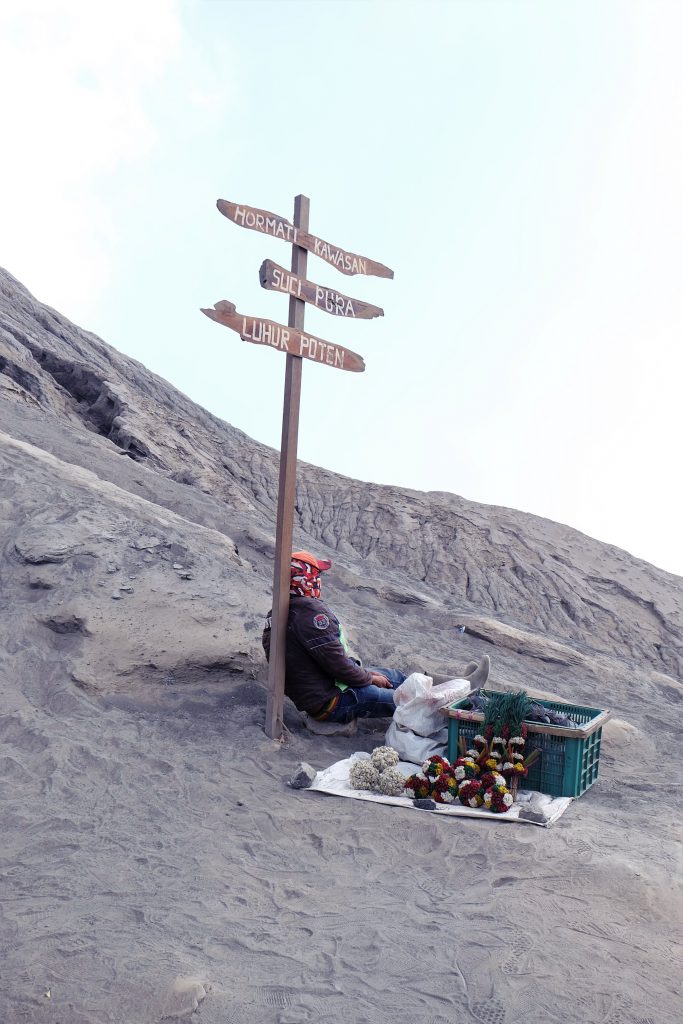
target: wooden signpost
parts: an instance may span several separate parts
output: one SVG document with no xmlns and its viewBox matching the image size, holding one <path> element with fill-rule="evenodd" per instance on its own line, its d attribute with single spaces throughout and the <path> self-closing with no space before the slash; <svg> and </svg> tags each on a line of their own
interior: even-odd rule
<svg viewBox="0 0 683 1024">
<path fill-rule="evenodd" d="M 268 258 L 262 264 L 260 270 L 260 283 L 263 288 L 290 294 L 333 315 L 363 319 L 370 319 L 384 315 L 382 308 L 354 299 L 336 291 L 309 281 L 298 278 Z"/>
<path fill-rule="evenodd" d="M 239 333 L 243 340 L 254 344 L 270 346 L 290 354 L 351 371 L 361 372 L 366 368 L 361 356 L 347 349 L 291 327 L 286 327 L 273 321 L 237 314 L 234 304 L 222 299 L 213 309 L 201 309 L 205 315 Z"/>
<path fill-rule="evenodd" d="M 382 264 L 332 245 L 308 233 L 310 200 L 302 195 L 295 197 L 293 224 L 280 216 L 266 211 L 221 200 L 216 201 L 219 211 L 237 225 L 292 243 L 291 272 L 266 259 L 260 269 L 261 287 L 289 294 L 289 318 L 286 326 L 270 320 L 238 313 L 233 303 L 223 299 L 202 311 L 206 316 L 236 332 L 244 341 L 273 348 L 286 354 L 285 380 L 279 478 L 268 695 L 265 730 L 269 737 L 280 738 L 283 731 L 283 715 L 286 631 L 289 607 L 290 568 L 296 486 L 296 468 L 302 365 L 303 358 L 348 371 L 361 372 L 366 368 L 362 357 L 356 353 L 304 331 L 305 304 L 309 303 L 334 316 L 367 320 L 384 314 L 382 309 L 306 280 L 308 252 L 316 255 L 348 276 L 359 274 L 393 278 L 393 271 Z"/>
<path fill-rule="evenodd" d="M 329 263 L 346 275 L 364 274 L 393 279 L 394 274 L 392 270 L 382 264 L 334 246 L 311 234 L 300 225 L 294 224 L 279 216 L 264 210 L 248 207 L 222 200 L 217 200 L 217 207 L 224 216 L 243 227 L 283 239 L 308 251 Z"/>
</svg>

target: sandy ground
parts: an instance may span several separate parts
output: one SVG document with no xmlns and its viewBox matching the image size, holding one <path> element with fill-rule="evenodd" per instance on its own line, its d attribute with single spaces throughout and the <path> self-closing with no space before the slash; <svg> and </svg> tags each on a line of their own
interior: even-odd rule
<svg viewBox="0 0 683 1024">
<path fill-rule="evenodd" d="M 355 738 L 313 736 L 302 728 L 298 713 L 288 708 L 289 736 L 281 746 L 263 734 L 263 691 L 257 683 L 237 681 L 190 691 L 170 686 L 152 688 L 143 701 L 130 696 L 92 697 L 64 682 L 57 663 L 52 675 L 26 679 L 22 691 L 5 686 L 0 731 L 3 744 L 2 955 L 0 1019 L 17 1024 L 149 1024 L 167 1019 L 219 1024 L 424 1022 L 428 1024 L 554 1024 L 672 1024 L 680 1020 L 681 922 L 679 823 L 661 798 L 679 792 L 664 778 L 624 782 L 620 768 L 642 743 L 632 729 L 613 726 L 601 779 L 552 829 L 453 819 L 291 790 L 284 782 L 302 758 L 321 768 L 355 749 L 370 750 L 384 738 L 369 722 Z"/>
<path fill-rule="evenodd" d="M 683 967 L 682 816 L 683 602 L 681 580 L 559 524 L 437 493 L 425 495 L 355 481 L 300 465 L 295 544 L 334 558 L 325 593 L 367 663 L 441 672 L 490 653 L 493 683 L 553 691 L 569 701 L 613 709 L 616 720 L 605 729 L 599 781 L 550 829 L 447 817 L 292 790 L 286 782 L 301 759 L 318 768 L 384 742 L 383 725 L 367 723 L 354 738 L 312 736 L 289 704 L 284 744 L 265 738 L 261 625 L 269 604 L 276 477 L 275 455 L 200 409 L 161 380 L 34 300 L 10 275 L 0 276 L 0 1024 L 459 1024 L 680 1024 Z"/>
</svg>

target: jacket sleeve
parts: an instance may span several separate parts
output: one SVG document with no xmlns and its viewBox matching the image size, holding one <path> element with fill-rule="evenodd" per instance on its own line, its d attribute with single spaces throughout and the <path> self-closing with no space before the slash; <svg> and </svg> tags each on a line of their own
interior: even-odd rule
<svg viewBox="0 0 683 1024">
<path fill-rule="evenodd" d="M 324 612 L 306 609 L 305 613 L 298 616 L 293 626 L 296 637 L 309 655 L 324 671 L 338 681 L 357 689 L 371 684 L 371 674 L 347 656 L 340 640 L 340 626 L 335 616 L 327 608 Z"/>
</svg>

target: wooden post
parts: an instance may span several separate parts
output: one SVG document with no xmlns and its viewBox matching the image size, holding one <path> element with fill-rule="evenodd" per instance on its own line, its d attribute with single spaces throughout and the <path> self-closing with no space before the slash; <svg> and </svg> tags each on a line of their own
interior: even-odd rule
<svg viewBox="0 0 683 1024">
<path fill-rule="evenodd" d="M 296 469 L 302 369 L 302 357 L 287 354 L 286 363 L 277 515 L 271 634 L 265 731 L 270 738 L 280 739 L 284 728 L 283 717 L 286 635 L 289 605 L 290 572 L 293 532 L 293 522 L 296 491 Z M 310 200 L 300 194 L 295 199 L 293 224 L 308 233 Z M 302 330 L 304 326 L 305 302 L 290 294 L 288 326 Z M 307 269 L 307 251 L 293 243 L 291 269 L 298 277 L 305 278 Z"/>
</svg>

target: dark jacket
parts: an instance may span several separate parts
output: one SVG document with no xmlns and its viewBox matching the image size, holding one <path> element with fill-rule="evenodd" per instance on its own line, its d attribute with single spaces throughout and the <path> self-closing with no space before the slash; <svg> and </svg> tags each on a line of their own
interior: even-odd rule
<svg viewBox="0 0 683 1024">
<path fill-rule="evenodd" d="M 340 691 L 335 685 L 335 681 L 357 688 L 370 685 L 372 675 L 347 655 L 343 643 L 340 623 L 332 611 L 321 600 L 291 594 L 286 639 L 285 692 L 299 710 L 313 712 L 321 710 Z M 270 653 L 271 616 L 269 612 L 262 640 L 267 659 Z"/>
</svg>

